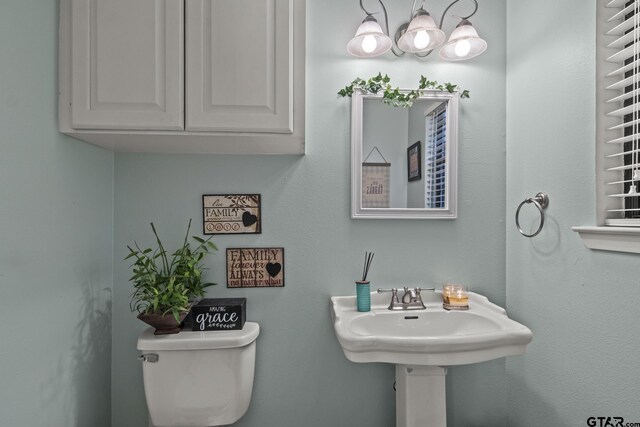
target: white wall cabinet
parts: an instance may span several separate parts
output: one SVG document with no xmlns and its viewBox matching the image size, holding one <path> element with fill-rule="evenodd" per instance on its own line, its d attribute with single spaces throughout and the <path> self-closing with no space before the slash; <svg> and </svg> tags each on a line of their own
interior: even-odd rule
<svg viewBox="0 0 640 427">
<path fill-rule="evenodd" d="M 59 119 L 61 132 L 116 151 L 244 154 L 304 154 L 304 108 L 305 0 L 60 0 Z"/>
<path fill-rule="evenodd" d="M 72 25 L 73 37 L 71 41 L 72 67 L 71 94 L 71 127 L 78 129 L 183 129 L 184 114 L 182 89 L 184 48 L 183 37 L 184 19 L 182 2 L 173 0 L 89 0 L 77 1 L 73 0 Z"/>
</svg>

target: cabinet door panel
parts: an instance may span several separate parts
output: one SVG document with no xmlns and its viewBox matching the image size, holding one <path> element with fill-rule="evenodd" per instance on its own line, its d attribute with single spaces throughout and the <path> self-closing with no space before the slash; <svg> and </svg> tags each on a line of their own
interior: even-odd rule
<svg viewBox="0 0 640 427">
<path fill-rule="evenodd" d="M 260 132 L 293 133 L 293 0 L 187 0 L 187 80 L 187 129 L 235 132 Z"/>
<path fill-rule="evenodd" d="M 184 115 L 183 98 L 184 6 L 181 0 L 72 0 L 72 127 L 77 128 L 100 129 L 147 129 L 152 130 L 183 129 Z"/>
</svg>

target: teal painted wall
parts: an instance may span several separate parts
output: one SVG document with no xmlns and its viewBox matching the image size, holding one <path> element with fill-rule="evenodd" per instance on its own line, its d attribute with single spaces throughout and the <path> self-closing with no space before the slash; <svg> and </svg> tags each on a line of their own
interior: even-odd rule
<svg viewBox="0 0 640 427">
<path fill-rule="evenodd" d="M 113 210 L 113 154 L 59 134 L 57 128 L 57 2 L 36 0 L 3 0 L 0 16 L 0 229 L 0 382 L 0 426 L 25 426 L 110 427 L 110 366 Z"/>
<path fill-rule="evenodd" d="M 263 198 L 264 233 L 256 236 L 219 236 L 214 239 L 222 251 L 210 260 L 209 278 L 221 284 L 209 292 L 209 296 L 247 296 L 249 320 L 260 322 L 262 330 L 258 342 L 254 393 L 249 411 L 237 426 L 319 427 L 352 425 L 356 426 L 387 427 L 394 424 L 393 366 L 382 364 L 355 364 L 346 360 L 335 337 L 329 317 L 329 296 L 353 294 L 365 249 L 377 253 L 371 272 L 374 287 L 409 284 L 440 284 L 449 280 L 466 283 L 502 306 L 505 301 L 505 43 L 506 1 L 483 2 L 474 22 L 492 45 L 486 55 L 461 65 L 413 58 L 350 59 L 344 49 L 363 17 L 356 1 L 307 1 L 307 149 L 304 157 L 259 157 L 117 154 L 115 161 L 115 219 L 112 380 L 112 424 L 119 427 L 140 427 L 147 421 L 136 339 L 143 326 L 129 310 L 130 287 L 125 245 L 136 240 L 144 245 L 153 241 L 148 222 L 154 221 L 168 244 L 179 242 L 189 217 L 200 222 L 202 193 L 261 193 Z M 458 83 L 471 91 L 471 99 L 461 101 L 459 219 L 452 221 L 350 220 L 350 101 L 336 97 L 336 91 L 357 76 L 368 76 L 378 72 L 388 73 L 401 87 L 414 87 L 422 73 L 433 79 Z M 504 360 L 451 369 L 448 376 L 449 419 L 452 426 L 504 426 L 506 410 Z M 286 286 L 282 289 L 227 290 L 225 282 L 224 248 L 242 246 L 285 246 Z M 409 6 L 389 3 L 393 29 L 407 15 Z"/>
<path fill-rule="evenodd" d="M 585 426 L 589 416 L 621 416 L 628 422 L 639 422 L 638 385 L 640 381 L 640 346 L 636 331 L 640 318 L 640 297 L 637 255 L 587 250 L 571 226 L 595 224 L 594 144 L 595 125 L 595 3 L 581 0 L 544 0 L 537 2 L 510 0 L 507 5 L 508 38 L 507 95 L 507 141 L 506 246 L 507 307 L 511 316 L 533 329 L 534 338 L 527 355 L 507 360 L 507 390 L 508 426 Z M 517 204 L 540 191 L 549 193 L 548 220 L 542 233 L 533 240 L 518 235 L 512 222 Z M 533 214 L 525 222 L 531 225 Z"/>
</svg>

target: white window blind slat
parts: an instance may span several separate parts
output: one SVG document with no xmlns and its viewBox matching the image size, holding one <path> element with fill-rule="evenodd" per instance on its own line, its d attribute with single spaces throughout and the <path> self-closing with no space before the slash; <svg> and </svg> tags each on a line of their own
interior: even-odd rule
<svg viewBox="0 0 640 427">
<path fill-rule="evenodd" d="M 622 117 L 629 114 L 633 113 L 634 111 L 638 111 L 639 104 L 635 102 L 635 104 L 630 105 L 613 111 L 609 113 L 607 113 L 607 116 L 616 117 Z"/>
<path fill-rule="evenodd" d="M 626 15 L 633 12 L 635 6 L 634 4 L 630 4 L 630 5 L 619 11 L 609 18 L 606 22 L 610 22 L 622 19 L 624 19 Z"/>
<path fill-rule="evenodd" d="M 610 56 L 605 60 L 608 62 L 617 63 L 621 63 L 625 61 L 634 57 L 636 47 L 633 44 L 621 50 Z"/>
<path fill-rule="evenodd" d="M 604 157 L 607 158 L 613 158 L 626 155 L 635 153 L 636 154 L 640 153 L 640 150 L 636 149 L 633 150 L 620 152 L 619 153 L 611 154 Z"/>
<path fill-rule="evenodd" d="M 630 194 L 626 193 L 628 194 L 615 194 L 607 195 L 607 197 L 616 198 L 621 198 L 619 199 L 634 197 L 638 197 L 638 194 Z"/>
<path fill-rule="evenodd" d="M 628 99 L 635 97 L 639 94 L 640 94 L 640 89 L 636 89 L 636 90 L 624 93 L 617 96 L 606 101 L 608 103 L 622 102 Z"/>
<path fill-rule="evenodd" d="M 632 180 L 624 180 L 620 181 L 617 181 L 607 182 L 604 184 L 611 185 L 617 185 L 621 184 L 630 183 L 634 181 Z"/>
<path fill-rule="evenodd" d="M 635 163 L 637 164 L 629 164 L 607 168 L 605 169 L 608 171 L 624 171 L 629 170 L 640 169 L 640 163 Z"/>
<path fill-rule="evenodd" d="M 635 69 L 636 70 L 640 69 L 640 60 L 636 60 L 636 61 L 626 64 L 619 68 L 606 74 L 606 77 L 620 76 L 624 77 L 627 72 Z"/>
<path fill-rule="evenodd" d="M 632 29 L 634 25 L 634 20 L 632 16 L 631 18 L 627 19 L 609 30 L 609 31 L 606 32 L 606 35 L 617 36 L 621 36 L 625 34 L 628 30 Z"/>
<path fill-rule="evenodd" d="M 607 128 L 607 131 L 618 130 L 618 131 L 624 128 L 633 126 L 640 123 L 640 116 L 638 119 L 630 121 L 624 122 L 622 122 L 616 125 Z"/>
<path fill-rule="evenodd" d="M 624 7 L 628 0 L 612 0 L 608 3 L 607 3 L 606 7 L 613 8 L 619 8 Z"/>
<path fill-rule="evenodd" d="M 621 48 L 632 42 L 634 38 L 634 36 L 633 32 L 629 32 L 619 37 L 615 40 L 606 46 L 609 48 Z"/>
<path fill-rule="evenodd" d="M 632 208 L 628 209 L 609 209 L 605 211 L 607 212 L 640 212 L 640 208 Z"/>
<path fill-rule="evenodd" d="M 640 76 L 636 74 L 637 75 L 630 75 L 626 76 L 621 80 L 615 82 L 606 87 L 607 90 L 624 90 L 628 86 L 630 86 L 640 81 Z M 640 68 L 637 69 L 640 71 Z"/>
<path fill-rule="evenodd" d="M 607 144 L 618 144 L 623 143 L 630 142 L 634 140 L 638 140 L 640 134 L 632 134 L 634 135 L 629 135 L 613 139 L 614 140 L 608 140 L 604 142 Z"/>
</svg>

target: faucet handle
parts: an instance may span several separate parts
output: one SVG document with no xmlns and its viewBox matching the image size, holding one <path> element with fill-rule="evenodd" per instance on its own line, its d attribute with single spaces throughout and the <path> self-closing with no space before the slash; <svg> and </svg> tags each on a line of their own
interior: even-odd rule
<svg viewBox="0 0 640 427">
<path fill-rule="evenodd" d="M 422 302 L 421 293 L 421 291 L 425 290 L 430 291 L 435 291 L 435 288 L 423 288 L 417 287 L 415 288 L 416 300 Z"/>
<path fill-rule="evenodd" d="M 395 304 L 399 303 L 397 292 L 397 288 L 386 289 L 382 289 L 380 288 L 376 291 L 379 293 L 392 293 L 390 307 L 391 307 Z"/>
</svg>

